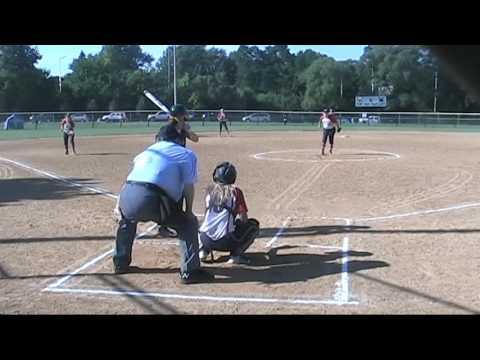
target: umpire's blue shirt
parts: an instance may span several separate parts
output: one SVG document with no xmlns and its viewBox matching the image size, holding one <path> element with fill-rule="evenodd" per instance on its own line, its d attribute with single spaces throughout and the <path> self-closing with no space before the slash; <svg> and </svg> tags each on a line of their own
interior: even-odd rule
<svg viewBox="0 0 480 360">
<path fill-rule="evenodd" d="M 175 143 L 165 141 L 161 141 L 152 145 L 135 157 L 133 168 L 126 180 L 131 181 L 144 182 L 154 184 L 162 188 L 174 201 L 179 201 L 182 195 L 185 184 L 194 184 L 198 181 L 197 158 L 194 152 Z"/>
</svg>

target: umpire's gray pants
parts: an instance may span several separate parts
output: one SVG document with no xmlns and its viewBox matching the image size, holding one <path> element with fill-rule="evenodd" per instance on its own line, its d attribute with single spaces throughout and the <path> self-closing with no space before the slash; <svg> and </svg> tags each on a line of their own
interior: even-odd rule
<svg viewBox="0 0 480 360">
<path fill-rule="evenodd" d="M 115 250 L 113 258 L 114 266 L 124 268 L 130 265 L 133 243 L 136 235 L 137 223 L 140 222 L 153 221 L 166 226 L 173 228 L 177 231 L 180 242 L 181 263 L 180 268 L 182 273 L 186 272 L 189 273 L 201 267 L 198 252 L 198 222 L 195 216 L 189 216 L 181 210 L 181 207 L 162 192 L 157 191 L 151 184 L 126 183 L 120 194 L 120 201 L 119 205 L 122 215 L 122 219 L 119 224 L 116 237 Z M 167 211 L 165 211 L 165 205 L 167 205 Z"/>
</svg>

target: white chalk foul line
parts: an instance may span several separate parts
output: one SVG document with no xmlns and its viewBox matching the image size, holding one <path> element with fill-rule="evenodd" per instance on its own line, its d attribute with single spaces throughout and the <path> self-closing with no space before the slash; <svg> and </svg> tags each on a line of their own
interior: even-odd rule
<svg viewBox="0 0 480 360">
<path fill-rule="evenodd" d="M 281 235 L 284 231 L 290 221 L 291 218 L 289 216 L 283 223 L 281 227 L 277 232 L 273 238 L 265 245 L 266 249 L 267 247 L 271 247 L 274 242 L 276 242 Z"/>
<path fill-rule="evenodd" d="M 422 210 L 408 213 L 389 215 L 389 216 L 374 217 L 366 218 L 360 218 L 354 220 L 356 221 L 362 222 L 369 221 L 375 221 L 393 219 L 412 216 L 419 215 L 425 215 L 435 213 L 457 210 L 475 207 L 480 207 L 480 202 L 473 203 L 467 204 L 457 205 L 444 208 L 426 210 Z"/>
<path fill-rule="evenodd" d="M 343 240 L 342 251 L 342 258 L 341 262 L 342 264 L 342 268 L 341 279 L 337 286 L 337 289 L 334 298 L 338 301 L 344 303 L 348 303 L 349 299 L 349 286 L 348 269 L 348 265 L 349 257 L 348 259 L 349 243 L 349 239 L 346 235 Z M 351 225 L 351 219 L 345 219 L 347 226 Z"/>
<path fill-rule="evenodd" d="M 114 252 L 114 248 L 104 253 L 91 260 L 72 272 L 65 276 L 60 279 L 54 283 L 48 286 L 41 291 L 50 291 L 58 287 L 70 279 L 71 277 L 92 266 L 104 258 L 110 255 Z M 150 233 L 150 231 L 157 227 L 157 224 L 154 224 L 144 232 L 136 236 L 136 239 L 140 239 Z"/>
<path fill-rule="evenodd" d="M 144 297 L 153 297 L 170 299 L 202 301 L 223 302 L 233 302 L 270 303 L 277 303 L 305 305 L 357 305 L 358 301 L 351 301 L 347 302 L 334 300 L 285 299 L 272 298 L 252 297 L 215 296 L 184 295 L 182 294 L 170 294 L 150 292 L 141 292 L 121 290 L 81 289 L 77 288 L 73 289 L 59 288 L 55 288 L 47 290 L 51 292 L 66 293 L 79 293 L 97 295 L 112 295 Z"/>
<path fill-rule="evenodd" d="M 54 172 L 49 172 L 32 167 L 23 163 L 12 160 L 6 158 L 0 157 L 0 161 L 8 162 L 15 165 L 51 178 L 64 183 L 68 185 L 76 187 L 85 189 L 116 200 L 118 199 L 118 194 L 96 187 L 89 186 L 77 183 L 70 180 L 62 176 L 52 173 Z M 204 214 L 196 214 L 195 212 L 195 216 L 200 217 Z"/>
</svg>

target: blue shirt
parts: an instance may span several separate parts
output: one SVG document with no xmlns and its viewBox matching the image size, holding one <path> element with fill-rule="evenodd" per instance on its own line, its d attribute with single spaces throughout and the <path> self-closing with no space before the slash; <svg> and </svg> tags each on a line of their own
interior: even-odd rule
<svg viewBox="0 0 480 360">
<path fill-rule="evenodd" d="M 198 181 L 197 158 L 193 151 L 172 142 L 161 141 L 152 145 L 135 157 L 133 168 L 127 178 L 127 181 L 133 181 L 144 182 L 154 184 L 162 188 L 174 201 L 179 201 L 182 195 L 185 184 L 193 184 Z"/>
</svg>

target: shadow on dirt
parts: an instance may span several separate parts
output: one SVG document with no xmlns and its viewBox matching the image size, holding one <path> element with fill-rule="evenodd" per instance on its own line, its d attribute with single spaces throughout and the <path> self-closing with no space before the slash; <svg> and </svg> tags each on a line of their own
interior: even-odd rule
<svg viewBox="0 0 480 360">
<path fill-rule="evenodd" d="M 330 252 L 323 254 L 301 253 L 289 253 L 281 254 L 280 251 L 298 248 L 298 246 L 291 246 L 287 245 L 272 249 L 267 253 L 252 252 L 246 254 L 251 262 L 248 266 L 216 267 L 208 267 L 208 270 L 212 272 L 216 276 L 215 283 L 230 283 L 257 282 L 271 284 L 301 282 L 329 275 L 338 274 L 343 272 L 343 266 L 338 260 L 346 255 L 339 251 Z M 348 272 L 353 272 L 370 269 L 389 266 L 387 262 L 372 260 L 350 260 L 348 262 Z M 353 250 L 348 253 L 349 256 L 356 256 L 360 257 L 371 256 L 373 253 L 365 252 L 358 252 Z M 216 262 L 224 261 L 228 257 L 220 257 Z"/>
<path fill-rule="evenodd" d="M 99 195 L 89 192 L 85 192 L 78 188 L 59 181 L 52 180 L 44 178 L 19 178 L 15 179 L 0 179 L 0 206 L 5 206 L 5 204 L 24 200 L 60 200 L 83 196 L 88 196 Z M 75 182 L 82 185 L 95 185 L 97 182 L 92 179 L 84 178 L 67 178 L 64 180 Z"/>
</svg>

